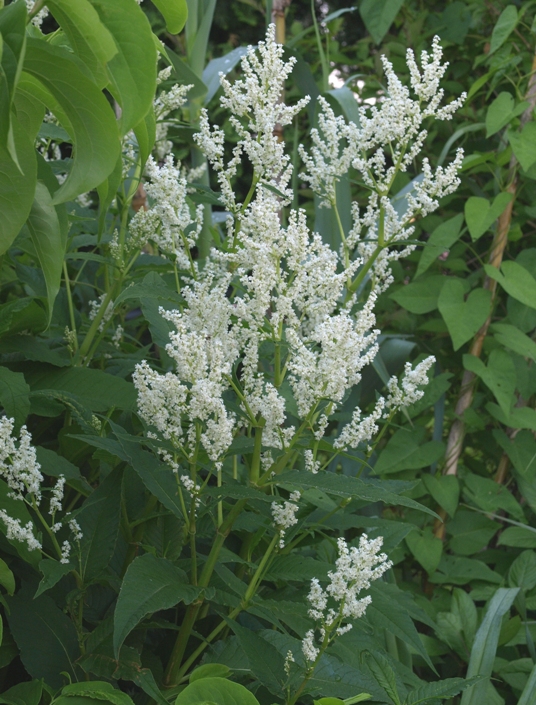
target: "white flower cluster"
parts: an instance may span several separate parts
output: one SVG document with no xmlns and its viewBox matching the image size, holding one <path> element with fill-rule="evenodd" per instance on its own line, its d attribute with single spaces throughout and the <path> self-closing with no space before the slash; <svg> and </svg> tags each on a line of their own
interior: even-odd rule
<svg viewBox="0 0 536 705">
<path fill-rule="evenodd" d="M 362 125 L 349 125 L 334 115 L 325 100 L 311 156 L 303 154 L 310 179 L 323 199 L 332 200 L 336 180 L 352 164 L 374 190 L 363 218 L 354 207 L 354 227 L 347 242 L 358 243 L 357 256 L 337 252 L 309 230 L 303 210 L 291 210 L 284 226 L 281 222 L 281 207 L 288 203 L 291 165 L 275 127 L 288 124 L 306 101 L 289 108 L 280 100 L 281 92 L 294 61 L 285 62 L 271 26 L 257 53 L 252 47 L 242 61 L 243 77 L 232 86 L 224 77 L 222 104 L 231 110 L 231 121 L 240 137 L 228 163 L 225 159 L 223 130 L 210 128 L 205 112 L 197 141 L 218 176 L 225 206 L 234 216 L 228 220 L 228 238 L 224 252 L 212 250 L 202 269 L 192 271 L 194 277 L 182 291 L 187 305 L 181 311 L 161 312 L 176 328 L 166 349 L 175 364 L 175 370 L 161 375 L 142 362 L 134 374 L 140 414 L 161 438 L 171 442 L 180 461 L 189 462 L 201 446 L 213 462 L 222 462 L 236 434 L 254 427 L 256 439 L 262 433 L 262 472 L 270 471 L 268 449 L 288 449 L 299 431 L 289 417 L 288 392 L 293 395 L 293 413 L 315 438 L 321 441 L 331 418 L 378 352 L 378 333 L 374 312 L 377 298 L 389 281 L 389 262 L 410 250 L 390 252 L 388 244 L 408 237 L 407 218 L 432 206 L 426 200 L 455 189 L 457 162 L 432 174 L 425 162 L 424 177 L 408 201 L 406 213 L 400 220 L 387 195 L 396 170 L 387 164 L 383 149 L 392 149 L 398 168 L 407 168 L 425 139 L 420 124 L 428 115 L 447 120 L 460 101 L 441 108 L 431 89 L 446 68 L 440 64 L 441 52 L 436 40 L 431 60 L 424 54 L 422 78 L 413 88 L 426 104 L 413 100 L 386 62 L 389 92 L 379 108 L 363 108 Z M 170 157 L 162 167 L 150 162 L 151 184 L 146 188 L 155 205 L 134 217 L 131 227 L 145 229 L 151 238 L 186 261 L 196 228 L 201 219 L 192 217 L 185 199 L 187 182 Z M 387 400 L 381 397 L 370 415 L 363 417 L 359 408 L 334 443 L 335 450 L 370 442 L 380 419 L 418 398 L 430 361 L 407 370 L 400 390 L 392 381 Z M 244 155 L 253 164 L 254 178 L 247 204 L 237 204 L 232 183 Z M 362 267 L 371 271 L 371 286 L 357 293 L 349 285 Z M 321 465 L 310 451 L 304 457 L 307 470 L 317 472 Z M 181 255 L 174 238 L 187 238 Z M 275 351 L 267 364 L 265 350 Z M 363 228 L 367 231 L 366 240 L 360 241 Z"/>
<path fill-rule="evenodd" d="M 45 7 L 39 11 L 31 20 L 33 25 L 40 28 L 45 18 L 48 16 L 49 12 L 48 8 Z M 25 0 L 28 12 L 32 11 L 35 4 L 35 0 Z"/>
<path fill-rule="evenodd" d="M 388 409 L 395 409 L 408 406 L 420 400 L 424 396 L 424 391 L 418 388 L 428 385 L 428 373 L 435 362 L 434 356 L 430 356 L 421 362 L 413 370 L 410 363 L 405 363 L 405 369 L 400 388 L 397 377 L 392 377 L 388 384 L 388 388 L 389 394 L 386 403 Z"/>
<path fill-rule="evenodd" d="M 336 562 L 336 571 L 328 573 L 329 583 L 326 588 L 322 588 L 318 579 L 313 578 L 308 596 L 309 607 L 309 616 L 317 622 L 323 647 L 337 636 L 345 633 L 352 628 L 352 624 L 346 621 L 362 617 L 371 601 L 371 596 L 357 597 L 363 590 L 367 590 L 372 582 L 380 578 L 392 565 L 385 554 L 379 552 L 383 543 L 382 536 L 370 541 L 364 533 L 360 538 L 358 547 L 349 547 L 343 537 L 337 540 L 339 556 Z M 321 651 L 315 644 L 315 630 L 308 630 L 302 642 L 303 654 L 308 662 L 314 662 Z"/>
<path fill-rule="evenodd" d="M 256 180 L 264 180 L 292 198 L 292 194 L 286 190 L 291 174 L 290 158 L 285 152 L 283 143 L 279 140 L 276 128 L 291 124 L 293 119 L 309 101 L 308 96 L 293 106 L 287 106 L 280 99 L 287 78 L 297 60 L 292 56 L 286 63 L 283 59 L 283 46 L 275 42 L 275 25 L 270 25 L 265 41 L 258 44 L 258 53 L 251 47 L 241 61 L 243 78 L 232 84 L 221 74 L 220 79 L 223 90 L 221 105 L 231 111 L 230 120 L 239 137 L 230 162 L 226 164 L 224 160 L 224 133 L 219 127 L 211 130 L 206 110 L 202 112 L 200 130 L 195 139 L 218 175 L 223 201 L 230 212 L 234 213 L 238 210 L 232 183 L 244 153 L 253 166 Z"/>
<path fill-rule="evenodd" d="M 104 292 L 98 299 L 89 301 L 90 310 L 88 315 L 89 320 L 93 321 L 98 315 L 106 297 Z M 114 311 L 114 305 L 113 301 L 110 301 L 107 306 L 98 327 L 98 331 L 102 333 L 110 320 L 112 319 Z"/>
<path fill-rule="evenodd" d="M 24 425 L 21 429 L 19 438 L 13 433 L 15 422 L 13 418 L 0 417 L 0 476 L 10 488 L 9 496 L 33 507 L 39 506 L 42 498 L 42 484 L 44 479 L 36 455 L 36 448 L 31 444 L 32 438 Z M 0 519 L 5 525 L 7 538 L 25 543 L 30 551 L 43 548 L 40 542 L 35 536 L 33 524 L 29 522 L 24 526 L 19 518 L 10 517 L 5 509 L 0 509 Z M 60 474 L 51 492 L 49 511 L 52 518 L 51 531 L 57 533 L 64 524 L 55 521 L 56 513 L 62 510 L 65 482 L 65 477 Z M 80 528 L 74 519 L 68 523 L 78 541 L 81 537 Z M 65 547 L 69 542 L 65 541 L 62 549 L 61 562 L 69 562 L 63 559 L 71 551 Z"/>
<path fill-rule="evenodd" d="M 422 74 L 417 65 L 413 52 L 408 49 L 407 64 L 410 71 L 410 86 L 416 98 L 411 97 L 410 89 L 402 84 L 396 75 L 390 62 L 383 56 L 382 61 L 387 80 L 387 95 L 380 98 L 375 106 L 363 105 L 359 108 L 359 124 L 345 122 L 342 117 L 336 117 L 326 100 L 320 97 L 319 129 L 311 130 L 312 148 L 309 155 L 301 145 L 299 150 L 307 170 L 301 176 L 321 199 L 322 205 L 329 207 L 336 205 L 336 184 L 351 166 L 358 171 L 364 183 L 371 191 L 366 211 L 362 216 L 355 204 L 353 212 L 353 226 L 346 242 L 348 250 L 356 249 L 359 256 L 364 263 L 372 256 L 378 243 L 384 248 L 374 264 L 372 272 L 380 291 L 391 283 L 389 262 L 411 253 L 415 245 L 406 246 L 403 250 L 389 250 L 387 246 L 406 241 L 414 232 L 413 222 L 418 215 L 424 216 L 438 208 L 438 199 L 453 192 L 460 185 L 457 175 L 462 163 L 463 151 L 459 149 L 453 162 L 445 168 L 439 167 L 434 171 L 426 158 L 422 160 L 422 176 L 414 180 L 413 189 L 406 197 L 406 207 L 399 213 L 389 194 L 397 172 L 404 172 L 413 164 L 422 148 L 428 132 L 422 125 L 430 117 L 436 120 L 449 120 L 466 98 L 465 94 L 445 106 L 440 105 L 445 94 L 438 85 L 449 64 L 441 64 L 442 50 L 437 35 L 433 41 L 431 57 L 424 50 L 421 55 Z M 366 233 L 366 242 L 362 242 L 362 233 Z"/>
<path fill-rule="evenodd" d="M 150 181 L 145 184 L 145 189 L 152 202 L 148 210 L 140 209 L 131 220 L 129 228 L 130 238 L 129 248 L 140 247 L 149 241 L 154 242 L 165 254 L 173 256 L 179 268 L 189 270 L 195 268 L 189 252 L 195 245 L 202 227 L 203 209 L 200 204 L 192 214 L 187 198 L 188 189 L 186 177 L 179 167 L 175 166 L 173 156 L 169 155 L 161 166 L 150 156 L 145 169 Z"/>
<path fill-rule="evenodd" d="M 279 533 L 279 547 L 283 548 L 285 544 L 284 537 L 287 529 L 296 524 L 298 520 L 296 515 L 299 509 L 298 503 L 302 494 L 298 491 L 293 491 L 289 497 L 289 501 L 284 501 L 282 504 L 277 502 L 272 502 L 271 507 L 273 522 Z"/>
<path fill-rule="evenodd" d="M 173 143 L 167 139 L 168 131 L 171 123 L 165 119 L 169 116 L 169 114 L 185 105 L 187 98 L 187 94 L 193 85 L 182 85 L 176 84 L 168 91 L 162 91 L 154 101 L 154 107 L 156 122 L 156 129 L 155 152 L 159 160 L 162 160 L 172 151 Z M 172 67 L 168 67 L 159 72 L 158 79 L 159 84 L 168 79 L 171 73 Z"/>
</svg>

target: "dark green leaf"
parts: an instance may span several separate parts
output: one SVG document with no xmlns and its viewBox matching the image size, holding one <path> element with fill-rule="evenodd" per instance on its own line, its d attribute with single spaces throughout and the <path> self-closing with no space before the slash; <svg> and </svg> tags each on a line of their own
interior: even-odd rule
<svg viewBox="0 0 536 705">
<path fill-rule="evenodd" d="M 176 700 L 174 705 L 199 705 L 206 703 L 212 703 L 215 705 L 259 705 L 258 701 L 254 695 L 244 686 L 221 677 L 207 677 L 190 683 L 185 689 L 181 691 Z"/>
<path fill-rule="evenodd" d="M 38 40 L 29 39 L 24 66 L 24 70 L 38 80 L 46 90 L 38 97 L 44 100 L 61 121 L 73 140 L 74 160 L 68 178 L 56 193 L 53 200 L 55 204 L 64 202 L 92 189 L 106 179 L 116 166 L 121 147 L 117 125 L 114 114 L 107 100 L 94 83 L 86 77 L 68 51 Z"/>
<path fill-rule="evenodd" d="M 20 683 L 10 688 L 0 696 L 0 703 L 7 705 L 39 705 L 41 699 L 43 688 L 43 682 L 36 680 L 31 680 L 33 681 Z"/>
<path fill-rule="evenodd" d="M 30 410 L 30 402 L 29 398 L 30 388 L 26 382 L 23 373 L 14 372 L 5 367 L 0 367 L 0 402 L 7 416 L 15 419 L 15 429 L 18 431 L 25 422 Z"/>
<path fill-rule="evenodd" d="M 83 536 L 80 543 L 81 554 L 80 563 L 80 571 L 84 582 L 90 581 L 98 576 L 108 564 L 114 552 L 119 529 L 121 506 L 121 474 L 117 471 L 113 471 L 86 500 L 76 517 L 81 529 Z"/>
<path fill-rule="evenodd" d="M 389 474 L 408 469 L 419 469 L 430 465 L 442 457 L 444 450 L 444 444 L 438 441 L 431 441 L 421 445 L 423 435 L 409 429 L 398 429 L 381 452 L 379 458 L 374 467 L 374 474 Z"/>
<path fill-rule="evenodd" d="M 229 625 L 237 637 L 241 647 L 247 655 L 250 670 L 263 686 L 276 696 L 282 696 L 285 677 L 284 664 L 284 658 L 275 647 L 256 633 L 241 626 L 237 623 L 229 620 Z"/>
<path fill-rule="evenodd" d="M 418 277 L 424 273 L 438 257 L 448 250 L 460 237 L 463 220 L 463 215 L 459 214 L 439 225 L 430 236 L 422 252 L 415 276 Z"/>
<path fill-rule="evenodd" d="M 445 282 L 445 277 L 437 275 L 426 277 L 417 281 L 407 284 L 398 289 L 388 296 L 404 308 L 412 313 L 419 314 L 427 313 L 437 308 L 438 304 L 438 298 Z"/>
<path fill-rule="evenodd" d="M 501 92 L 494 101 L 490 105 L 486 114 L 486 137 L 490 137 L 508 124 L 514 118 L 525 110 L 528 104 L 525 102 L 520 103 L 516 106 L 512 95 L 507 92 Z"/>
<path fill-rule="evenodd" d="M 493 53 L 502 46 L 516 26 L 518 19 L 517 8 L 511 4 L 506 6 L 501 13 L 493 30 L 490 45 L 489 55 Z"/>
<path fill-rule="evenodd" d="M 364 0 L 359 5 L 359 11 L 367 29 L 376 44 L 380 44 L 404 3 L 404 0 Z"/>
<path fill-rule="evenodd" d="M 455 678 L 451 678 L 426 684 L 410 692 L 405 701 L 404 705 L 417 705 L 432 700 L 450 698 L 456 695 L 480 680 L 480 678 L 476 677 L 471 679 Z"/>
<path fill-rule="evenodd" d="M 453 518 L 458 505 L 460 491 L 459 482 L 457 477 L 444 475 L 437 477 L 430 475 L 424 475 L 422 479 L 426 487 L 436 502 Z"/>
<path fill-rule="evenodd" d="M 441 558 L 443 546 L 442 541 L 434 536 L 430 529 L 425 531 L 413 531 L 406 536 L 406 542 L 411 552 L 415 558 L 426 571 L 430 575 L 434 573 L 439 565 Z"/>
<path fill-rule="evenodd" d="M 517 587 L 527 591 L 532 590 L 536 585 L 536 553 L 532 550 L 525 550 L 516 558 L 510 567 L 508 574 L 508 580 L 511 587 Z"/>
<path fill-rule="evenodd" d="M 504 530 L 499 537 L 498 544 L 505 546 L 512 546 L 522 548 L 536 548 L 536 529 L 529 527 L 525 528 L 512 526 Z"/>
<path fill-rule="evenodd" d="M 501 271 L 490 265 L 485 265 L 485 270 L 487 275 L 498 282 L 505 290 L 508 294 L 530 308 L 536 308 L 536 281 L 527 269 L 516 262 L 511 261 L 507 261 L 502 264 Z"/>
<path fill-rule="evenodd" d="M 50 598 L 44 595 L 35 599 L 28 589 L 9 599 L 9 612 L 8 619 L 11 632 L 19 648 L 22 661 L 29 674 L 35 678 L 43 678 L 46 683 L 54 688 L 60 688 L 63 684 L 62 671 L 67 672 L 72 679 L 76 679 L 74 662 L 79 655 L 79 647 L 75 628 L 68 616 L 62 612 Z"/>
<path fill-rule="evenodd" d="M 187 583 L 186 574 L 165 559 L 159 559 L 148 553 L 135 559 L 128 568 L 122 584 L 114 614 L 114 634 L 113 641 L 116 658 L 125 639 L 132 630 L 146 615 L 175 606 L 179 602 L 183 601 L 187 604 L 191 603 L 199 595 L 200 589 Z"/>
<path fill-rule="evenodd" d="M 39 568 L 43 575 L 40 583 L 34 597 L 37 597 L 55 585 L 67 574 L 72 570 L 72 566 L 69 564 L 63 564 L 58 561 L 50 559 L 45 559 L 40 561 Z"/>
<path fill-rule="evenodd" d="M 0 583 L 6 590 L 9 595 L 13 595 L 15 588 L 15 579 L 13 573 L 5 562 L 0 557 Z M 0 642 L 1 645 L 1 639 Z"/>
</svg>

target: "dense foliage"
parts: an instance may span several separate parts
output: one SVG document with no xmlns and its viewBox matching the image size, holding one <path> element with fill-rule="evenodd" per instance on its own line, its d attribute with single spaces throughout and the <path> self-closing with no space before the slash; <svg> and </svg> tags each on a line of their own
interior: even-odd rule
<svg viewBox="0 0 536 705">
<path fill-rule="evenodd" d="M 536 219 L 536 2 L 364 0 L 355 8 L 294 2 L 269 30 L 272 8 L 254 0 L 13 0 L 0 9 L 0 407 L 0 702 L 14 705 L 115 703 L 240 704 L 438 703 L 532 705 L 536 702 L 536 374 L 536 245 L 532 248 Z"/>
</svg>

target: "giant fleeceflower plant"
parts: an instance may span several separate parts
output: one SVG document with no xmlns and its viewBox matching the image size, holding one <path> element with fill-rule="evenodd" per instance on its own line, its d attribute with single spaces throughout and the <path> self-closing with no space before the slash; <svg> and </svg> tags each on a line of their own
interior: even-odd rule
<svg viewBox="0 0 536 705">
<path fill-rule="evenodd" d="M 228 108 L 239 139 L 229 161 L 225 161 L 223 131 L 210 127 L 205 111 L 196 140 L 217 174 L 223 199 L 229 212 L 227 241 L 223 251 L 212 250 L 201 272 L 192 267 L 189 284 L 183 290 L 186 305 L 182 310 L 164 314 L 176 327 L 166 350 L 177 366 L 163 376 L 143 362 L 135 371 L 140 413 L 157 437 L 166 440 L 163 454 L 177 472 L 182 463 L 192 467 L 201 449 L 219 468 L 234 438 L 243 433 L 255 437 L 256 453 L 250 467 L 250 482 L 263 482 L 293 463 L 302 468 L 302 453 L 290 453 L 297 443 L 311 447 L 305 467 L 320 470 L 315 450 L 349 390 L 360 382 L 363 368 L 372 362 L 379 348 L 374 308 L 378 296 L 390 282 L 389 261 L 411 250 L 413 246 L 396 247 L 414 231 L 410 221 L 438 207 L 437 199 L 457 188 L 461 152 L 450 166 L 433 171 L 427 160 L 400 216 L 388 197 L 396 173 L 415 161 L 427 134 L 421 123 L 428 118 L 449 119 L 463 98 L 442 107 L 438 83 L 445 70 L 438 41 L 434 39 L 432 57 L 423 52 L 421 73 L 411 53 L 407 54 L 414 99 L 384 58 L 388 91 L 377 107 L 360 107 L 360 125 L 349 124 L 334 115 L 326 101 L 320 99 L 320 130 L 312 132 L 312 153 L 301 150 L 307 172 L 302 175 L 328 206 L 336 208 L 335 183 L 351 165 L 358 170 L 371 193 L 364 216 L 354 205 L 354 226 L 338 253 L 309 230 L 303 210 L 291 210 L 283 227 L 280 210 L 289 203 L 290 161 L 275 127 L 289 124 L 308 99 L 290 107 L 279 100 L 295 60 L 285 62 L 272 25 L 257 51 L 252 47 L 242 61 L 243 78 L 232 84 L 222 77 L 222 105 Z M 332 441 L 334 453 L 371 442 L 381 422 L 420 397 L 434 358 L 427 358 L 413 370 L 408 364 L 400 387 L 396 377 L 388 385 L 388 398 L 380 397 L 368 415 L 357 408 L 351 420 Z M 180 210 L 186 186 L 177 173 L 175 187 L 151 190 L 156 202 L 151 209 L 164 222 L 166 213 L 174 213 L 183 233 L 188 226 L 188 209 Z M 243 157 L 253 165 L 253 183 L 244 204 L 237 201 L 232 182 Z M 150 174 L 159 183 L 169 162 L 163 168 L 151 167 Z M 259 460 L 271 448 L 277 453 L 269 466 Z M 198 216 L 190 219 L 190 231 L 194 231 Z"/>
</svg>

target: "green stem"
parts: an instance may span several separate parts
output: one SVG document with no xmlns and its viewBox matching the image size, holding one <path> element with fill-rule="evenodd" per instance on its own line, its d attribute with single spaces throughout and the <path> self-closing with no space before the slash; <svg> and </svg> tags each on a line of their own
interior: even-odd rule
<svg viewBox="0 0 536 705">
<path fill-rule="evenodd" d="M 191 633 L 204 599 L 202 596 L 188 607 L 164 675 L 164 684 L 169 687 L 177 684 L 180 667 Z M 236 519 L 245 507 L 247 499 L 237 501 L 218 530 L 211 550 L 199 577 L 198 586 L 203 587 L 208 586 L 222 547 Z"/>
<path fill-rule="evenodd" d="M 67 267 L 65 260 L 63 262 L 63 270 L 66 288 L 67 299 L 70 319 L 71 329 L 74 334 L 73 340 L 74 348 L 74 352 L 76 352 L 78 348 L 78 342 L 75 319 L 75 316 L 69 277 Z"/>
<path fill-rule="evenodd" d="M 255 430 L 255 434 L 254 449 L 251 462 L 249 478 L 250 480 L 250 484 L 258 485 L 260 474 L 262 443 L 262 438 L 263 428 L 258 426 Z"/>
</svg>

